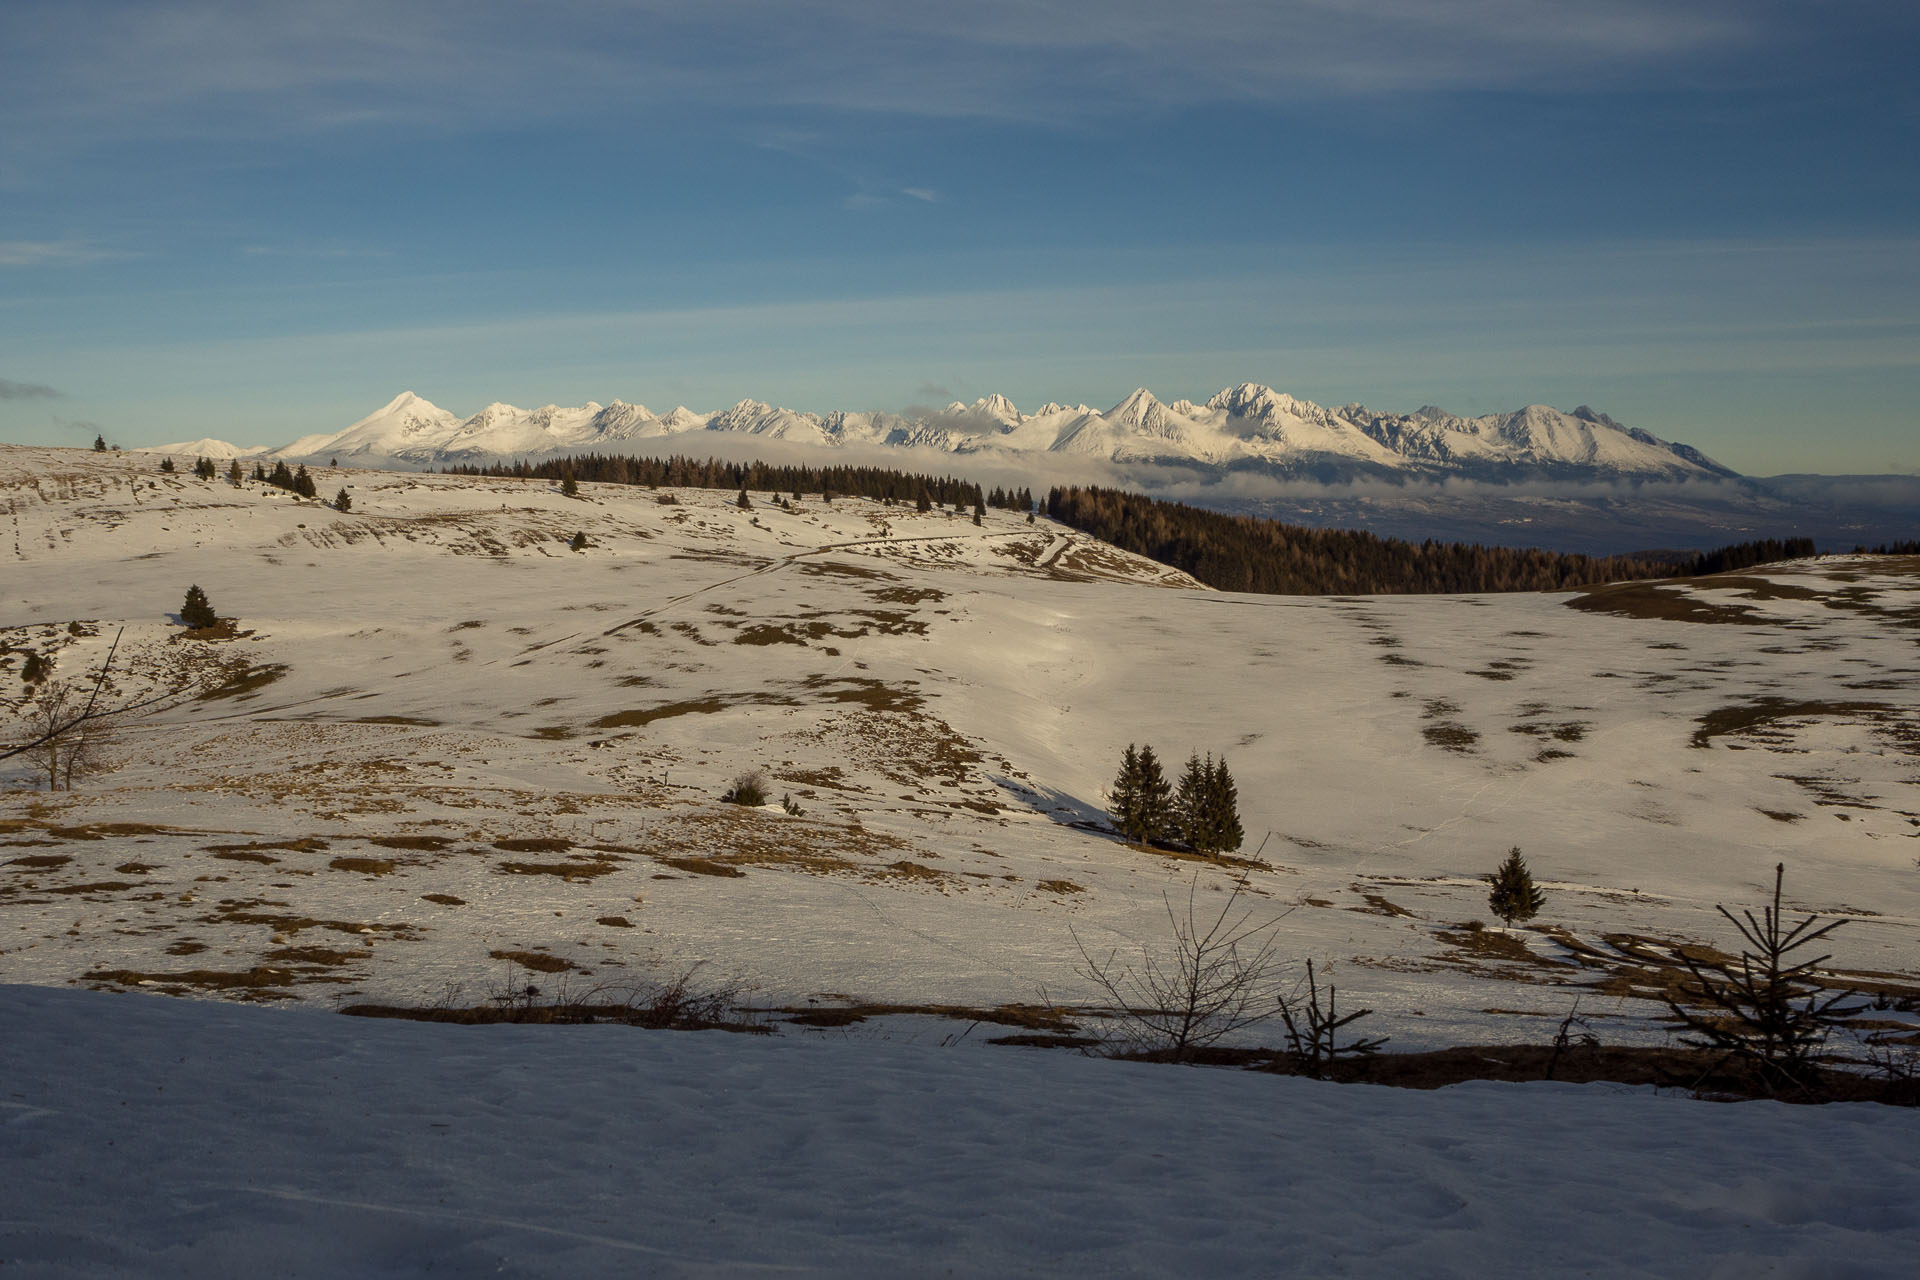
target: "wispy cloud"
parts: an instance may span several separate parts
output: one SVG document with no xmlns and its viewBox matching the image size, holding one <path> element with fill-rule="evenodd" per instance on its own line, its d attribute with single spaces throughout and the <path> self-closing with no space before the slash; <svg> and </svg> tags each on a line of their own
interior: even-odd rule
<svg viewBox="0 0 1920 1280">
<path fill-rule="evenodd" d="M 0 400 L 23 400 L 60 398 L 62 393 L 51 387 L 41 384 L 21 382 L 0 377 Z"/>
<path fill-rule="evenodd" d="M 84 241 L 72 240 L 35 241 L 0 241 L 0 267 L 44 267 L 77 266 L 134 256 L 122 251 L 112 250 Z"/>
<path fill-rule="evenodd" d="M 1694 84 L 1724 58 L 1757 48 L 1785 48 L 1826 26 L 1896 24 L 1895 6 L 1848 6 L 1844 15 L 1777 0 L 1190 0 L 1176 10 L 1160 0 L 1108 0 L 1098 5 L 1028 0 L 952 0 L 937 6 L 830 0 L 771 6 L 763 0 L 549 0 L 536 6 L 508 0 L 394 6 L 372 0 L 189 0 L 157 6 L 141 0 L 17 0 L 0 11 L 0 105 L 20 146 L 34 130 L 70 136 L 261 136 L 368 126 L 440 128 L 612 112 L 663 102 L 757 108 L 801 105 L 922 115 L 1079 121 L 1166 105 L 1512 88 L 1584 92 L 1624 80 L 1651 83 L 1683 67 Z M 550 93 L 554 83 L 594 85 L 588 95 Z"/>
</svg>

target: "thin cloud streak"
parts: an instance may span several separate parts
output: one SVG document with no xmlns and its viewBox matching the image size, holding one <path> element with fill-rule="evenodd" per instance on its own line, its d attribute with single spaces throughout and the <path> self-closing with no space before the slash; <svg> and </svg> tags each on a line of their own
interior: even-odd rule
<svg viewBox="0 0 1920 1280">
<path fill-rule="evenodd" d="M 1682 66 L 1696 82 L 1732 55 L 1792 44 L 1813 20 L 1794 5 L 1744 0 L 1193 0 L 1176 15 L 1159 0 L 1111 0 L 1098 6 L 1007 0 L 960 0 L 940 6 L 878 5 L 862 0 L 774 6 L 759 0 L 553 0 L 534 7 L 502 0 L 396 6 L 364 0 L 319 0 L 297 5 L 210 0 L 170 5 L 20 1 L 1 20 L 1 108 L 27 131 L 79 138 L 255 136 L 361 127 L 457 128 L 680 102 L 748 109 L 803 106 L 936 117 L 1084 121 L 1149 109 L 1222 102 L 1280 102 L 1462 90 L 1589 92 L 1609 84 L 1650 83 Z M 594 85 L 587 98 L 548 91 L 557 83 Z"/>
<path fill-rule="evenodd" d="M 33 383 L 20 382 L 0 377 L 0 400 L 24 400 L 61 398 L 63 393 L 49 386 Z"/>
</svg>

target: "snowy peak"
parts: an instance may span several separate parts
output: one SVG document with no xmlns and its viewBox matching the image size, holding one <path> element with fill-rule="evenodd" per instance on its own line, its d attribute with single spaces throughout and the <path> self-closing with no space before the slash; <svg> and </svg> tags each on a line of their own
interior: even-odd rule
<svg viewBox="0 0 1920 1280">
<path fill-rule="evenodd" d="M 733 433 L 821 446 L 874 445 L 966 453 L 1062 453 L 1109 459 L 1241 467 L 1327 478 L 1468 475 L 1494 480 L 1540 475 L 1687 479 L 1736 474 L 1687 446 L 1667 442 L 1583 405 L 1567 413 L 1539 403 L 1508 413 L 1465 418 L 1429 404 L 1409 414 L 1378 413 L 1356 403 L 1330 409 L 1259 383 L 1245 382 L 1217 392 L 1202 403 L 1183 398 L 1167 404 L 1141 386 L 1105 412 L 1050 402 L 1024 415 L 1009 397 L 996 393 L 917 416 L 859 412 L 809 413 L 748 398 L 718 412 L 702 414 L 680 405 L 663 416 L 624 401 L 523 410 L 497 401 L 464 420 L 409 391 L 337 434 L 308 436 L 272 452 L 282 457 L 390 457 L 415 462 L 537 455 L 564 450 L 584 451 L 697 431 Z"/>
</svg>

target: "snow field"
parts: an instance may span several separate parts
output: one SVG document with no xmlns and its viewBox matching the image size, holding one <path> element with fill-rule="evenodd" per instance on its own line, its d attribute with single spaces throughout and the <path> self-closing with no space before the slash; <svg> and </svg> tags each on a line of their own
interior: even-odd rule
<svg viewBox="0 0 1920 1280">
<path fill-rule="evenodd" d="M 1708 1105 L 1603 1086 L 1469 1085 L 1425 1093 L 1016 1051 L 589 1028 L 445 1027 L 44 988 L 0 987 L 5 1086 L 0 1086 L 0 1266 L 17 1278 L 492 1274 L 517 1277 L 820 1275 L 1529 1277 L 1905 1277 L 1920 1242 L 1920 1116 L 1876 1106 Z"/>
</svg>

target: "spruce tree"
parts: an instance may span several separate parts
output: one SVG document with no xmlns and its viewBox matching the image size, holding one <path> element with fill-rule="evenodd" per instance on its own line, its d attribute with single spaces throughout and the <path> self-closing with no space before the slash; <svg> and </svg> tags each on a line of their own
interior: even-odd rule
<svg viewBox="0 0 1920 1280">
<path fill-rule="evenodd" d="M 1209 832 L 1213 845 L 1213 852 L 1236 852 L 1244 842 L 1245 837 L 1237 809 L 1237 788 L 1227 767 L 1226 759 L 1222 757 L 1211 769 L 1209 792 Z"/>
<path fill-rule="evenodd" d="M 1198 753 L 1191 753 L 1172 799 L 1176 830 L 1181 839 L 1197 853 L 1211 853 L 1207 836 L 1211 776 L 1210 759 L 1204 765 Z"/>
<path fill-rule="evenodd" d="M 569 544 L 571 550 L 577 552 L 584 550 L 588 545 L 588 539 L 584 532 L 576 532 L 572 537 Z"/>
<path fill-rule="evenodd" d="M 560 489 L 563 496 L 573 497 L 578 495 L 578 483 L 573 471 L 569 468 L 562 473 Z"/>
<path fill-rule="evenodd" d="M 294 480 L 292 472 L 286 465 L 284 461 L 277 461 L 270 475 L 264 477 L 267 483 L 279 488 L 290 490 L 294 487 Z"/>
<path fill-rule="evenodd" d="M 1518 846 L 1514 846 L 1498 869 L 1486 878 L 1491 888 L 1488 899 L 1490 910 L 1510 926 L 1517 920 L 1523 921 L 1534 917 L 1544 904 L 1544 894 L 1535 884 Z"/>
<path fill-rule="evenodd" d="M 219 620 L 205 592 L 197 584 L 189 586 L 180 614 L 182 622 L 188 627 L 194 629 L 202 629 L 215 625 Z"/>
<path fill-rule="evenodd" d="M 933 504 L 930 495 L 923 486 L 918 493 L 916 499 L 916 511 L 922 513 L 930 512 Z"/>
<path fill-rule="evenodd" d="M 1133 840 L 1141 839 L 1140 775 L 1138 751 L 1131 742 L 1124 752 L 1119 772 L 1111 787 L 1110 799 L 1111 811 L 1115 824 L 1122 834 Z"/>
<path fill-rule="evenodd" d="M 303 464 L 299 468 L 293 479 L 292 488 L 299 496 L 310 499 L 317 497 L 317 485 Z"/>
<path fill-rule="evenodd" d="M 1142 842 L 1147 843 L 1164 838 L 1171 833 L 1173 826 L 1173 805 L 1172 790 L 1151 745 L 1141 747 L 1139 759 L 1141 826 L 1143 831 Z"/>
<path fill-rule="evenodd" d="M 227 474 L 227 482 L 238 488 L 243 482 L 243 473 L 238 458 L 233 458 L 230 463 Z"/>
<path fill-rule="evenodd" d="M 108 451 L 108 447 L 103 435 L 97 435 L 93 447 L 94 452 L 104 452 Z"/>
<path fill-rule="evenodd" d="M 351 498 L 346 489 L 342 487 L 334 500 L 333 505 L 336 510 L 342 512 L 348 512 L 351 508 Z"/>
<path fill-rule="evenodd" d="M 49 669 L 46 661 L 38 652 L 28 651 L 21 672 L 24 683 L 31 685 L 45 679 Z"/>
<path fill-rule="evenodd" d="M 171 457 L 164 457 L 160 465 L 160 470 L 164 473 L 173 473 L 176 469 L 175 465 Z"/>
<path fill-rule="evenodd" d="M 743 487 L 739 493 L 735 504 L 737 508 L 744 510 L 748 510 L 752 509 L 753 505 L 749 497 L 747 490 Z"/>
</svg>

